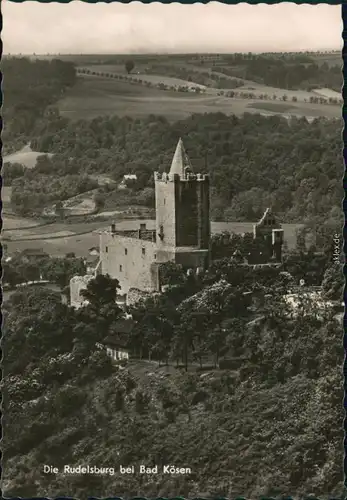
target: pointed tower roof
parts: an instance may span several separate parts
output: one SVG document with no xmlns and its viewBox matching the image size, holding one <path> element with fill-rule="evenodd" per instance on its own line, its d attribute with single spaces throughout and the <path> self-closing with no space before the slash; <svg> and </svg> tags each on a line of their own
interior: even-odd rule
<svg viewBox="0 0 347 500">
<path fill-rule="evenodd" d="M 174 156 L 172 161 L 170 170 L 170 174 L 178 174 L 181 176 L 185 175 L 184 174 L 184 170 L 187 166 L 191 168 L 191 164 L 184 147 L 182 139 L 180 138 L 177 145 Z"/>
</svg>

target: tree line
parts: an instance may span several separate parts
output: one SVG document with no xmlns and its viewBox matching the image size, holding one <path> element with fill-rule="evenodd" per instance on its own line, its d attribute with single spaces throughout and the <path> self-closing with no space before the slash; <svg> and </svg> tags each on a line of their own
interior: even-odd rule
<svg viewBox="0 0 347 500">
<path fill-rule="evenodd" d="M 156 88 L 163 91 L 194 92 L 198 94 L 205 93 L 208 87 L 212 88 L 223 89 L 217 94 L 225 97 L 247 99 L 251 100 L 258 99 L 265 101 L 280 101 L 287 102 L 289 99 L 285 93 L 281 96 L 264 92 L 226 90 L 245 86 L 243 81 L 232 77 L 224 78 L 213 71 L 209 72 L 190 71 L 184 68 L 179 70 L 176 67 L 170 71 L 170 67 L 166 71 L 162 65 L 147 71 L 142 77 L 119 74 L 115 73 L 92 70 L 85 68 L 78 68 L 77 75 L 82 74 L 97 76 L 114 79 Z M 295 95 L 290 98 L 290 102 L 298 102 L 298 100 L 315 104 L 333 105 L 342 104 L 343 100 L 336 97 L 313 96 L 301 98 Z M 188 85 L 171 85 L 163 82 L 155 83 L 145 79 L 145 74 L 163 74 L 163 70 L 166 76 L 185 79 L 192 84 Z M 194 86 L 193 84 L 204 85 L 205 87 Z M 313 87 L 318 88 L 319 86 Z"/>
<path fill-rule="evenodd" d="M 309 91 L 316 88 L 328 87 L 340 93 L 342 82 L 341 65 L 336 65 L 330 66 L 325 62 L 318 64 L 314 58 L 308 55 L 296 54 L 291 56 L 284 54 L 281 56 L 277 55 L 253 54 L 234 54 L 227 57 L 228 64 L 223 67 L 218 67 L 218 71 L 230 76 L 242 78 L 266 85 L 289 90 L 295 90 L 300 89 Z"/>
<path fill-rule="evenodd" d="M 16 285 L 32 281 L 46 280 L 59 286 L 64 291 L 69 285 L 70 280 L 73 276 L 86 274 L 86 266 L 84 259 L 77 257 L 73 254 L 69 253 L 63 258 L 52 257 L 48 255 L 36 258 L 28 259 L 25 251 L 15 253 L 10 260 L 4 261 L 2 266 L 3 270 L 3 284 L 13 289 Z"/>
</svg>

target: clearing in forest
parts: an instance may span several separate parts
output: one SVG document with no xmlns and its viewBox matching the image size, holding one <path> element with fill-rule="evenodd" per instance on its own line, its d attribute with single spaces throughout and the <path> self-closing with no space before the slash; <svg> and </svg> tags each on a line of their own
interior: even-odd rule
<svg viewBox="0 0 347 500">
<path fill-rule="evenodd" d="M 15 163 L 23 164 L 22 165 L 27 168 L 35 168 L 37 162 L 37 158 L 40 156 L 46 155 L 50 157 L 53 155 L 48 153 L 32 151 L 30 145 L 26 145 L 20 150 L 14 153 L 7 155 L 3 156 L 3 163 L 8 163 L 6 162 Z"/>
</svg>

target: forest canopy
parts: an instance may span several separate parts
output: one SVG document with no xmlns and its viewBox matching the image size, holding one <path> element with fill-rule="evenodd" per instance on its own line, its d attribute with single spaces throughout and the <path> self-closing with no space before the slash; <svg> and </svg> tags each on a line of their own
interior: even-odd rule
<svg viewBox="0 0 347 500">
<path fill-rule="evenodd" d="M 48 153 L 56 153 L 49 161 L 50 175 L 90 175 L 100 173 L 107 174 L 116 180 L 121 180 L 124 174 L 135 173 L 143 188 L 154 186 L 153 173 L 169 169 L 178 138 L 182 137 L 195 171 L 209 173 L 211 177 L 211 192 L 212 216 L 215 220 L 254 221 L 260 217 L 267 206 L 272 206 L 274 211 L 286 222 L 302 222 L 313 217 L 329 218 L 341 206 L 342 194 L 341 184 L 342 166 L 340 135 L 340 120 L 332 121 L 321 118 L 310 123 L 304 118 L 288 120 L 279 116 L 265 117 L 248 113 L 240 118 L 220 113 L 198 114 L 172 124 L 160 116 L 151 116 L 141 119 L 110 117 L 100 117 L 90 121 L 82 120 L 66 124 L 58 115 L 40 120 L 33 131 L 32 149 Z M 23 191 L 27 188 L 24 182 Z"/>
<path fill-rule="evenodd" d="M 46 112 L 48 106 L 54 103 L 60 98 L 67 88 L 72 86 L 76 80 L 76 73 L 74 64 L 56 59 L 48 61 L 38 59 L 34 60 L 23 57 L 3 57 L 1 61 L 1 70 L 3 75 L 2 88 L 4 96 L 3 119 L 6 124 L 2 133 L 3 147 L 3 153 L 10 153 L 24 145 L 30 140 L 36 120 Z"/>
</svg>

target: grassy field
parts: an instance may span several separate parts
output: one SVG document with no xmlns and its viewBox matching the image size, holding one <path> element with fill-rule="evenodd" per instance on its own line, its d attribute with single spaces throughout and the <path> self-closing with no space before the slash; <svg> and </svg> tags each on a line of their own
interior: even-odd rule
<svg viewBox="0 0 347 500">
<path fill-rule="evenodd" d="M 290 103 L 284 102 L 252 102 L 252 103 L 247 106 L 247 107 L 271 112 L 276 113 L 286 113 L 291 110 L 295 109 L 295 106 L 291 105 Z"/>
<path fill-rule="evenodd" d="M 3 242 L 7 245 L 8 253 L 10 254 L 17 250 L 31 249 L 35 249 L 39 248 L 51 255 L 59 257 L 63 256 L 69 252 L 75 252 L 77 256 L 86 257 L 89 255 L 88 249 L 99 244 L 99 238 L 96 232 L 102 225 L 100 222 L 90 223 L 82 223 L 68 224 L 59 222 L 26 229 L 24 225 L 22 230 L 11 231 L 11 228 L 17 227 L 23 222 L 19 217 L 16 221 L 12 220 L 8 224 L 5 218 L 5 227 L 9 228 L 3 235 Z M 32 225 L 33 221 L 29 225 L 29 220 L 27 226 Z"/>
<path fill-rule="evenodd" d="M 76 235 L 71 237 L 38 239 L 34 239 L 23 241 L 18 241 L 14 240 L 5 242 L 8 249 L 8 253 L 12 253 L 17 250 L 31 249 L 35 249 L 39 248 L 51 255 L 57 257 L 63 257 L 69 252 L 74 252 L 77 256 L 84 257 L 88 257 L 89 253 L 88 249 L 99 244 L 99 239 L 96 233 L 92 232 L 84 235 Z"/>
<path fill-rule="evenodd" d="M 341 93 L 339 93 L 331 89 L 325 88 L 321 88 L 323 89 L 315 89 L 314 88 L 313 93 L 318 94 L 318 95 L 328 99 L 330 98 L 334 98 L 341 99 Z"/>
<path fill-rule="evenodd" d="M 74 120 L 81 119 L 90 119 L 102 115 L 112 115 L 142 117 L 147 116 L 152 113 L 163 115 L 173 121 L 186 117 L 204 108 L 208 112 L 208 105 L 206 106 L 202 97 L 192 94 L 170 91 L 164 92 L 154 88 L 149 88 L 145 86 L 132 84 L 128 82 L 121 82 L 104 78 L 92 77 L 80 78 L 76 85 L 68 91 L 65 97 L 57 104 L 62 115 Z"/>
<path fill-rule="evenodd" d="M 342 66 L 343 62 L 342 57 L 342 46 L 341 48 L 341 52 L 335 52 L 319 54 L 315 54 L 311 56 L 315 61 L 316 63 L 320 65 L 324 63 L 327 63 L 330 67 L 335 65 L 343 67 Z"/>
<path fill-rule="evenodd" d="M 3 231 L 8 231 L 15 230 L 16 232 L 29 227 L 38 226 L 42 225 L 42 220 L 41 222 L 37 220 L 28 218 L 21 217 L 16 215 L 8 215 L 7 213 L 3 215 Z"/>
<path fill-rule="evenodd" d="M 137 77 L 150 82 L 154 84 L 158 84 L 162 83 L 169 86 L 185 86 L 192 87 L 190 86 L 198 87 L 205 90 L 206 86 L 205 85 L 201 85 L 194 82 L 172 77 L 161 75 L 156 75 L 152 74 L 148 75 L 139 73 L 141 74 L 136 75 Z"/>
<path fill-rule="evenodd" d="M 191 71 L 193 81 L 188 81 L 163 75 L 150 75 L 145 73 L 147 64 L 137 64 L 130 76 L 135 78 L 139 78 L 154 84 L 163 83 L 170 86 L 190 86 L 194 85 L 206 90 L 207 94 L 211 95 L 215 95 L 223 89 L 216 88 L 210 88 L 194 83 L 194 73 L 202 72 L 210 74 L 213 82 L 213 76 L 217 76 L 227 80 L 234 80 L 235 77 L 218 72 L 218 67 L 210 66 L 197 66 L 183 62 L 176 61 L 172 66 L 174 68 L 179 62 L 179 67 L 185 68 Z M 236 88 L 237 92 L 251 92 L 258 96 L 267 94 L 272 99 L 274 95 L 279 101 L 285 94 L 290 101 L 294 98 L 299 102 L 309 102 L 311 97 L 316 97 L 317 93 L 322 96 L 329 98 L 330 97 L 342 98 L 340 94 L 329 89 L 324 89 L 326 92 L 300 90 L 287 90 L 269 86 L 240 78 L 236 78 L 243 82 L 243 86 Z M 110 74 L 127 75 L 123 65 L 97 64 L 99 65 L 87 65 L 83 68 L 100 73 Z M 225 92 L 231 89 L 224 89 Z"/>
<path fill-rule="evenodd" d="M 139 118 L 152 114 L 163 115 L 170 121 L 182 120 L 194 113 L 201 113 L 222 112 L 226 114 L 234 114 L 239 116 L 246 112 L 259 112 L 253 103 L 265 103 L 259 99 L 252 100 L 213 95 L 199 95 L 192 93 L 184 93 L 172 91 L 163 91 L 138 84 L 133 84 L 105 78 L 93 77 L 85 77 L 79 79 L 76 85 L 66 93 L 63 99 L 58 102 L 58 106 L 62 115 L 74 120 L 83 119 L 91 119 L 101 115 L 108 116 L 116 115 L 121 116 L 128 116 Z M 293 106 L 290 110 L 292 115 L 312 117 L 325 116 L 329 118 L 339 118 L 341 114 L 341 106 L 314 104 L 300 101 L 296 103 L 289 103 Z M 277 109 L 271 112 L 281 114 L 287 111 Z M 286 109 L 288 109 L 288 104 L 284 102 Z"/>
<path fill-rule="evenodd" d="M 197 86 L 201 88 L 207 88 L 203 85 L 199 85 L 191 81 L 184 80 L 179 78 L 170 77 L 165 75 L 146 74 L 146 65 L 137 65 L 133 71 L 127 76 L 134 78 L 141 79 L 145 81 L 150 82 L 155 85 L 156 84 L 162 83 L 169 86 Z M 123 66 L 119 65 L 105 65 L 89 65 L 85 66 L 85 70 L 86 69 L 100 73 L 100 72 L 119 75 L 128 75 Z"/>
<path fill-rule="evenodd" d="M 23 165 L 28 168 L 33 168 L 36 166 L 36 162 L 38 157 L 43 155 L 52 156 L 52 154 L 33 151 L 31 150 L 30 145 L 25 145 L 21 150 L 3 157 L 3 163 L 9 162 L 12 163 L 19 163 Z"/>
<path fill-rule="evenodd" d="M 127 74 L 124 64 L 101 64 L 103 65 L 97 64 L 88 64 L 83 65 L 83 61 L 82 64 L 79 64 L 78 69 L 82 69 L 83 68 L 87 69 L 91 71 L 99 72 L 103 72 L 115 74 Z M 137 72 L 143 72 L 147 66 L 144 64 L 137 65 L 136 64 L 136 69 L 131 73 L 135 76 Z"/>
<path fill-rule="evenodd" d="M 94 175 L 89 175 L 89 177 L 97 181 L 99 185 L 99 186 L 110 185 L 115 185 L 117 184 L 115 180 L 110 177 L 103 174 L 92 174 Z"/>
<path fill-rule="evenodd" d="M 77 195 L 64 201 L 63 205 L 66 215 L 70 214 L 71 215 L 84 215 L 91 214 L 95 209 L 95 205 L 94 196 L 98 190 L 96 189 Z"/>
</svg>

